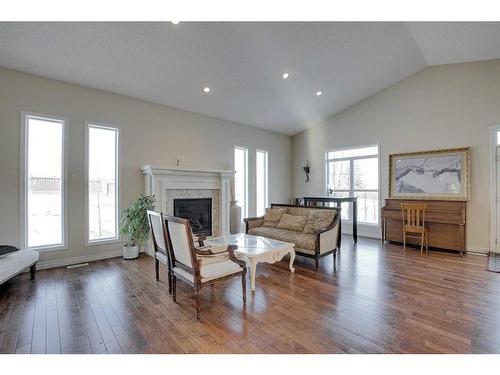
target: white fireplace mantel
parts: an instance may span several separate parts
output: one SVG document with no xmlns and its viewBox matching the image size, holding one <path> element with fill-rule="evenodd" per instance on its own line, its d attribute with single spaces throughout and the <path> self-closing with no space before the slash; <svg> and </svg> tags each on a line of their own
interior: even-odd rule
<svg viewBox="0 0 500 375">
<path fill-rule="evenodd" d="M 230 170 L 204 169 L 196 169 L 180 167 L 159 167 L 148 165 L 141 168 L 145 180 L 145 194 L 150 195 L 155 195 L 156 199 L 156 211 L 167 212 L 166 208 L 167 204 L 166 197 L 166 193 L 167 189 L 204 189 L 217 190 L 220 192 L 219 223 L 222 235 L 228 235 L 230 232 L 230 206 L 231 194 L 230 185 L 231 179 L 234 175 L 234 171 Z"/>
</svg>

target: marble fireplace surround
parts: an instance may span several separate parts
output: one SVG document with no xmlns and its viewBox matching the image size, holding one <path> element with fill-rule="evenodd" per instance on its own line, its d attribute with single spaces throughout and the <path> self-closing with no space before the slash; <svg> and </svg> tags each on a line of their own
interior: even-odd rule
<svg viewBox="0 0 500 375">
<path fill-rule="evenodd" d="M 231 198 L 230 185 L 230 181 L 234 174 L 233 170 L 199 169 L 195 169 L 180 167 L 156 167 L 147 165 L 141 168 L 145 181 L 145 194 L 150 195 L 155 195 L 156 199 L 156 205 L 155 210 L 168 215 L 173 214 L 173 199 L 180 198 L 212 198 L 212 232 L 214 236 L 219 235 L 228 235 L 230 232 L 230 202 Z"/>
</svg>

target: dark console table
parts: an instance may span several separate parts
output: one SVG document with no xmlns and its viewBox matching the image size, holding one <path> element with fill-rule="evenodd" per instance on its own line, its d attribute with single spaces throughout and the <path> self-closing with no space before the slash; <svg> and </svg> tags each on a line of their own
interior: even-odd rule
<svg viewBox="0 0 500 375">
<path fill-rule="evenodd" d="M 341 197 L 337 198 L 333 197 L 305 197 L 296 199 L 296 205 L 315 206 L 325 206 L 325 203 L 335 203 L 337 207 L 341 208 L 341 203 L 346 202 L 352 203 L 353 213 L 353 238 L 354 242 L 357 242 L 357 197 L 351 196 L 353 197 Z"/>
</svg>

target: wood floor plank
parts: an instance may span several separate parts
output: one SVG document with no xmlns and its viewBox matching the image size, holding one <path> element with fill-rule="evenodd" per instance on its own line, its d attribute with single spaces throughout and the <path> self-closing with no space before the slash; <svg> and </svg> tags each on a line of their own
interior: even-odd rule
<svg viewBox="0 0 500 375">
<path fill-rule="evenodd" d="M 35 313 L 36 299 L 36 293 L 37 281 L 23 281 L 28 285 L 28 289 L 25 298 L 25 304 L 19 328 L 18 336 L 16 346 L 16 352 L 23 352 L 30 353 L 31 349 L 31 345 L 33 333 L 33 329 Z"/>
<path fill-rule="evenodd" d="M 46 352 L 49 354 L 57 354 L 61 353 L 60 326 L 56 294 L 56 286 L 57 280 L 54 279 L 57 270 L 52 269 L 47 271 L 46 288 Z"/>
<path fill-rule="evenodd" d="M 65 354 L 78 353 L 74 338 L 74 334 L 71 323 L 70 310 L 67 300 L 67 294 L 64 276 L 65 269 L 61 268 L 54 269 L 53 277 L 56 279 L 55 284 L 55 296 L 59 328 L 61 352 Z"/>
<path fill-rule="evenodd" d="M 46 297 L 47 293 L 46 276 L 47 272 L 43 270 L 38 272 L 36 293 L 35 300 L 35 311 L 33 325 L 33 331 L 32 335 L 31 348 L 30 352 L 33 354 L 46 354 L 46 305 L 47 299 Z"/>
<path fill-rule="evenodd" d="M 90 263 L 88 267 L 73 269 L 60 268 L 38 272 L 36 280 L 30 282 L 29 275 L 19 275 L 0 287 L 0 353 L 259 353 L 500 353 L 500 274 L 485 272 L 486 257 L 469 254 L 463 257 L 453 253 L 432 251 L 425 255 L 409 248 L 405 253 L 399 245 L 361 238 L 356 246 L 348 235 L 344 240 L 334 268 L 332 256 L 322 260 L 318 272 L 314 268 L 314 260 L 296 257 L 295 274 L 290 274 L 286 260 L 270 265 L 259 265 L 257 272 L 257 289 L 254 294 L 247 290 L 247 304 L 242 304 L 241 279 L 235 278 L 201 290 L 201 322 L 196 322 L 192 287 L 182 281 L 178 281 L 178 301 L 174 303 L 169 293 L 165 266 L 160 266 L 160 282 L 155 281 L 153 259 L 144 255 L 132 262 L 117 258 Z"/>
<path fill-rule="evenodd" d="M 72 287 L 74 292 L 80 313 L 90 345 L 93 354 L 107 353 L 106 347 L 93 313 L 87 298 L 88 291 L 85 289 L 89 286 L 87 284 L 83 279 L 83 274 L 80 269 L 75 271 L 79 274 L 79 278 L 70 281 Z"/>
</svg>

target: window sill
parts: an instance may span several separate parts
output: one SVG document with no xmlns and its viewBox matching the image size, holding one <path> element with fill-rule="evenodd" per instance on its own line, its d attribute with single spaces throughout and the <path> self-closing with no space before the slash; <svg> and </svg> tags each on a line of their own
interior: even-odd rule
<svg viewBox="0 0 500 375">
<path fill-rule="evenodd" d="M 121 243 L 123 241 L 119 238 L 109 238 L 111 239 L 94 240 L 85 242 L 85 246 L 88 247 L 101 245 L 117 243 Z"/>
<path fill-rule="evenodd" d="M 32 247 L 28 247 L 24 249 L 30 251 L 44 252 L 59 251 L 64 250 L 68 250 L 68 247 L 65 245 L 55 245 L 53 246 L 46 246 Z"/>
</svg>

